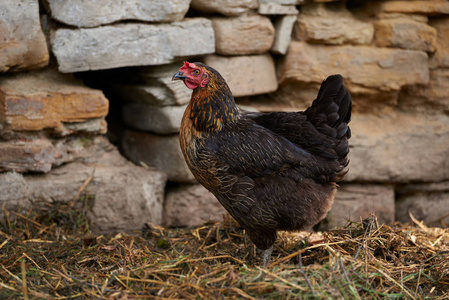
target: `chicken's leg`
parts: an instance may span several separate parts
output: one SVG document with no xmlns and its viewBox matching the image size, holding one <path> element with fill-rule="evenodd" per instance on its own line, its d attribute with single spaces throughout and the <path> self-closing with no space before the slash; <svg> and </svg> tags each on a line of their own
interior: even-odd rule
<svg viewBox="0 0 449 300">
<path fill-rule="evenodd" d="M 264 267 L 268 265 L 273 249 L 273 244 L 272 246 L 265 250 L 261 250 L 261 259 L 260 263 L 261 267 Z"/>
</svg>

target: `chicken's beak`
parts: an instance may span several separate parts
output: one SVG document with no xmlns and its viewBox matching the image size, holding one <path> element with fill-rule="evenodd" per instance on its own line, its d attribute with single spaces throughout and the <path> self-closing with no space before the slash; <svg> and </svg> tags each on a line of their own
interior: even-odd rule
<svg viewBox="0 0 449 300">
<path fill-rule="evenodd" d="M 183 80 L 187 79 L 187 77 L 183 75 L 183 72 L 179 72 L 177 73 L 172 77 L 172 81 L 179 80 Z"/>
</svg>

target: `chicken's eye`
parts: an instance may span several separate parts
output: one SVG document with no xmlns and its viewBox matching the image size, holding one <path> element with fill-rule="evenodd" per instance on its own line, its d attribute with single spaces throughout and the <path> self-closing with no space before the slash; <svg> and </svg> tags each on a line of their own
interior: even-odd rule
<svg viewBox="0 0 449 300">
<path fill-rule="evenodd" d="M 195 69 L 193 72 L 194 75 L 199 75 L 200 74 L 200 70 L 199 69 Z"/>
</svg>

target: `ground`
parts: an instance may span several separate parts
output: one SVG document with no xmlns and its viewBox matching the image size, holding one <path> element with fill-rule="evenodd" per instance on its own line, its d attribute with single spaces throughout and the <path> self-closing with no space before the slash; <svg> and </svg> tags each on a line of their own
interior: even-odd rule
<svg viewBox="0 0 449 300">
<path fill-rule="evenodd" d="M 375 217 L 331 231 L 322 233 L 280 233 L 269 267 L 259 268 L 258 254 L 251 242 L 245 238 L 242 230 L 233 220 L 225 216 L 223 222 L 206 224 L 200 227 L 185 229 L 169 229 L 147 224 L 139 232 L 102 234 L 94 234 L 89 229 L 89 223 L 85 215 L 88 208 L 89 199 L 85 197 L 76 204 L 41 204 L 31 208 L 9 211 L 3 208 L 4 219 L 0 221 L 0 299 L 7 299 L 172 299 L 298 299 L 447 299 L 449 295 L 449 229 L 429 228 L 416 220 L 409 225 L 397 224 L 390 226 L 378 224 Z M 297 258 L 300 250 L 302 259 Z"/>
</svg>

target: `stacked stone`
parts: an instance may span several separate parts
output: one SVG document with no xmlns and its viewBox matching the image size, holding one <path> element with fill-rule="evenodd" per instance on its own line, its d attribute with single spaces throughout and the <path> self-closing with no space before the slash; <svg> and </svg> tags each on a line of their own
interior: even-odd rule
<svg viewBox="0 0 449 300">
<path fill-rule="evenodd" d="M 449 1 L 368 1 L 350 10 L 339 3 L 305 5 L 301 7 L 288 53 L 280 63 L 278 69 L 280 87 L 274 98 L 279 101 L 308 104 L 323 78 L 329 74 L 342 73 L 355 105 L 351 125 L 353 136 L 350 142 L 350 170 L 336 197 L 336 203 L 328 218 L 331 225 L 337 225 L 344 215 L 353 219 L 375 212 L 381 221 L 410 221 L 409 211 L 420 220 L 432 225 L 443 225 L 449 221 L 449 115 L 448 45 L 449 35 Z"/>
<path fill-rule="evenodd" d="M 306 0 L 106 0 L 88 1 L 66 0 L 42 0 L 50 24 L 45 30 L 49 47 L 57 62 L 58 70 L 48 65 L 49 57 L 46 40 L 41 28 L 38 0 L 5 0 L 0 6 L 4 18 L 0 19 L 0 32 L 6 36 L 0 43 L 0 114 L 0 204 L 16 205 L 35 199 L 66 201 L 78 196 L 80 191 L 97 195 L 91 215 L 99 230 L 137 229 L 145 222 L 162 223 L 169 226 L 192 226 L 210 220 L 220 220 L 224 210 L 210 193 L 196 182 L 186 165 L 179 148 L 178 135 L 182 115 L 192 93 L 183 85 L 170 79 L 186 59 L 194 59 L 215 67 L 225 78 L 238 102 L 261 111 L 302 110 L 311 104 L 323 79 L 330 74 L 341 73 L 353 98 L 353 108 L 350 170 L 341 186 L 328 219 L 330 227 L 377 213 L 380 222 L 409 221 L 408 211 L 428 224 L 437 225 L 449 222 L 449 0 L 371 1 Z M 70 73 L 78 73 L 81 78 L 88 73 L 107 82 L 105 89 L 124 102 L 122 116 L 125 126 L 120 141 L 122 152 L 134 165 L 127 162 L 102 135 L 106 130 L 105 116 L 108 112 L 108 101 L 101 91 L 89 88 Z M 164 190 L 166 179 L 172 183 Z"/>
<path fill-rule="evenodd" d="M 102 91 L 87 87 L 71 74 L 63 74 L 49 65 L 49 54 L 46 38 L 41 27 L 38 0 L 19 1 L 5 0 L 0 5 L 1 16 L 0 23 L 0 71 L 5 73 L 0 76 L 0 204 L 7 208 L 27 207 L 40 201 L 53 202 L 72 202 L 82 197 L 95 198 L 94 202 L 89 214 L 94 223 L 94 228 L 104 231 L 131 228 L 139 228 L 145 222 L 161 223 L 166 175 L 159 171 L 137 167 L 122 157 L 103 135 L 108 130 L 105 119 L 109 109 L 109 103 Z M 48 1 L 50 6 L 65 3 L 65 1 Z"/>
</svg>

